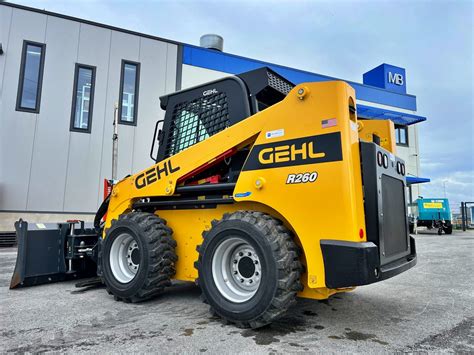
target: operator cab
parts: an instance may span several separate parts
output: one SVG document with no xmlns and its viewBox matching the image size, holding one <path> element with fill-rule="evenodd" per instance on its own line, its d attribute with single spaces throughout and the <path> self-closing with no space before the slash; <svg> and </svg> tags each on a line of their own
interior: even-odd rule
<svg viewBox="0 0 474 355">
<path fill-rule="evenodd" d="M 238 122 L 283 100 L 295 85 L 266 66 L 258 69 L 233 76 L 228 77 L 160 97 L 161 108 L 166 111 L 165 120 L 157 122 L 150 155 L 155 162 L 165 159 L 213 135 Z M 229 159 L 213 168 L 214 181 L 223 182 L 236 182 L 242 166 L 248 154 L 249 149 L 242 149 Z M 158 132 L 158 125 L 163 121 L 163 127 Z M 158 149 L 154 149 L 156 140 L 158 140 Z M 201 176 L 194 176 L 193 180 L 198 180 Z M 209 170 L 205 175 L 209 176 Z"/>
<path fill-rule="evenodd" d="M 157 128 L 159 123 L 163 122 L 163 126 L 156 138 L 156 129 L 150 156 L 156 163 L 177 153 L 270 106 L 284 99 L 295 85 L 267 67 L 263 67 L 258 69 L 235 76 L 228 77 L 205 84 L 160 97 L 161 108 L 166 111 L 165 120 L 157 122 Z M 154 145 L 156 139 L 158 139 L 159 146 L 156 153 Z"/>
</svg>

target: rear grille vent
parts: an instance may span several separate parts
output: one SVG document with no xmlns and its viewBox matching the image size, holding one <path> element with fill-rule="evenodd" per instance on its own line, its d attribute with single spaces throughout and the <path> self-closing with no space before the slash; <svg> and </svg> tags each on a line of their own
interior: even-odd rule
<svg viewBox="0 0 474 355">
<path fill-rule="evenodd" d="M 0 232 L 0 247 L 10 247 L 16 245 L 17 243 L 16 237 L 16 233 L 14 232 Z"/>
<path fill-rule="evenodd" d="M 292 90 L 294 86 L 278 77 L 268 70 L 267 72 L 269 83 L 269 85 L 276 90 L 286 95 Z"/>
<path fill-rule="evenodd" d="M 385 256 L 390 257 L 408 250 L 408 243 L 406 231 L 407 230 L 406 221 L 406 213 L 404 195 L 404 185 L 403 181 L 386 175 L 382 175 L 382 198 L 383 202 L 382 206 L 383 216 L 383 235 Z"/>
</svg>

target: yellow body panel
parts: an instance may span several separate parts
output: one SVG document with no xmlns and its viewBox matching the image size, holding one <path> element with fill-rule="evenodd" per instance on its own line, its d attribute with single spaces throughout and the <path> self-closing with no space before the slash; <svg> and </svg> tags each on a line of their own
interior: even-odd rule
<svg viewBox="0 0 474 355">
<path fill-rule="evenodd" d="M 202 243 L 202 232 L 210 229 L 212 219 L 221 219 L 224 213 L 239 210 L 256 210 L 268 213 L 282 220 L 295 235 L 297 243 L 303 248 L 302 262 L 306 265 L 306 273 L 301 277 L 305 288 L 299 295 L 303 297 L 323 299 L 336 292 L 349 290 L 331 290 L 326 288 L 324 266 L 320 245 L 321 238 L 357 242 L 366 242 L 357 118 L 349 113 L 349 102 L 355 103 L 354 89 L 344 82 L 330 82 L 301 84 L 294 88 L 284 100 L 137 174 L 124 179 L 114 187 L 108 211 L 105 229 L 123 213 L 131 211 L 133 202 L 146 197 L 173 195 L 179 179 L 194 171 L 197 167 L 205 166 L 229 150 L 251 145 L 252 149 L 237 182 L 234 192 L 235 204 L 219 205 L 216 209 L 161 210 L 157 211 L 173 230 L 177 246 L 176 280 L 195 280 L 198 274 L 193 264 L 197 259 L 196 247 Z M 317 172 L 317 178 L 314 182 L 298 183 L 287 183 L 290 174 L 300 174 Z M 340 146 L 323 147 L 318 145 L 320 136 L 333 133 L 331 137 L 340 136 Z M 262 168 L 249 169 L 253 151 L 271 143 L 274 147 L 261 150 L 255 163 Z M 334 153 L 333 149 L 340 149 L 341 158 L 325 162 L 324 159 Z M 301 139 L 303 145 L 291 144 L 294 139 Z M 308 163 L 310 157 L 322 161 L 314 163 Z M 319 139 L 312 143 L 309 138 L 314 136 Z M 280 132 L 276 135 L 268 135 L 269 132 Z"/>
<path fill-rule="evenodd" d="M 281 219 L 277 212 L 263 205 L 252 203 L 243 202 L 238 204 L 228 205 L 221 205 L 214 209 L 180 210 L 162 210 L 158 213 L 161 217 L 168 221 L 168 225 L 173 229 L 173 235 L 177 243 L 176 252 L 179 258 L 176 264 L 176 270 L 175 279 L 185 281 L 195 281 L 198 276 L 194 263 L 198 257 L 196 246 L 202 244 L 202 231 L 211 229 L 211 221 L 221 219 L 224 214 L 240 210 L 253 210 L 267 213 Z M 297 295 L 300 297 L 319 299 L 325 299 L 338 292 L 348 291 L 352 289 L 333 290 L 325 287 L 317 288 L 309 288 L 307 282 L 307 277 L 303 275 L 302 282 L 304 286 L 304 290 Z"/>
<path fill-rule="evenodd" d="M 379 136 L 380 140 L 380 146 L 389 151 L 393 154 L 396 154 L 396 149 L 395 132 L 394 123 L 390 120 L 358 120 L 359 130 L 359 135 L 360 139 L 369 142 L 373 142 L 373 134 Z"/>
</svg>

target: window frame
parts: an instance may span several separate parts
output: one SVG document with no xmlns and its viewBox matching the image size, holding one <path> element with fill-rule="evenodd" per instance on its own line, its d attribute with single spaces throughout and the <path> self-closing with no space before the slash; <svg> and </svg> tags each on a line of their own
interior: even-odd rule
<svg viewBox="0 0 474 355">
<path fill-rule="evenodd" d="M 396 144 L 396 145 L 406 147 L 410 146 L 409 145 L 408 126 L 406 125 L 395 125 Z M 402 129 L 405 131 L 406 143 L 400 143 L 400 130 Z M 398 143 L 397 141 L 398 139 Z"/>
<path fill-rule="evenodd" d="M 120 84 L 119 92 L 118 119 L 118 123 L 124 125 L 137 126 L 138 106 L 139 93 L 140 75 L 140 69 L 141 63 L 128 60 L 122 59 L 121 63 Z M 134 118 L 132 122 L 122 120 L 123 93 L 124 81 L 125 65 L 127 64 L 136 65 L 135 89 L 134 105 L 133 114 L 134 114 L 133 118 Z"/>
<path fill-rule="evenodd" d="M 75 63 L 75 69 L 73 86 L 72 95 L 71 112 L 70 125 L 70 131 L 74 132 L 86 133 L 91 134 L 93 113 L 95 90 L 96 66 L 89 65 L 80 63 Z M 75 114 L 77 102 L 76 103 L 77 95 L 77 86 L 78 82 L 79 72 L 81 68 L 88 69 L 92 71 L 91 82 L 91 87 L 89 103 L 89 113 L 88 128 L 86 129 L 78 128 L 74 126 Z"/>
<path fill-rule="evenodd" d="M 16 107 L 16 111 L 19 111 L 33 113 L 39 113 L 40 111 L 41 98 L 42 88 L 44 69 L 45 58 L 46 52 L 46 44 L 44 43 L 36 42 L 28 40 L 23 40 L 20 68 L 17 94 Z M 28 45 L 36 46 L 41 48 L 41 54 L 39 70 L 38 77 L 38 86 L 36 92 L 36 101 L 34 109 L 23 107 L 21 105 L 23 94 L 24 80 L 27 50 Z"/>
</svg>

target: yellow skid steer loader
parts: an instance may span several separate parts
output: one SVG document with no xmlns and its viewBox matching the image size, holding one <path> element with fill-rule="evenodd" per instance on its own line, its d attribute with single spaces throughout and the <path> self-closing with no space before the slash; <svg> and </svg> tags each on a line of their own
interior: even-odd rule
<svg viewBox="0 0 474 355">
<path fill-rule="evenodd" d="M 417 260 L 414 239 L 409 236 L 405 196 L 405 164 L 395 154 L 394 130 L 392 121 L 357 120 L 355 92 L 347 83 L 336 81 L 294 85 L 266 67 L 160 97 L 161 106 L 166 112 L 164 120 L 157 122 L 150 155 L 156 164 L 118 182 L 99 208 L 93 227 L 76 220 L 39 229 L 21 220 L 16 223 L 19 251 L 11 288 L 98 275 L 114 298 L 127 302 L 139 302 L 158 295 L 174 280 L 195 281 L 201 289 L 205 300 L 217 315 L 241 327 L 257 328 L 270 323 L 285 313 L 298 297 L 325 299 L 336 293 L 389 278 L 414 266 Z"/>
</svg>

